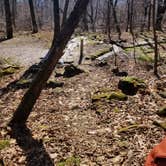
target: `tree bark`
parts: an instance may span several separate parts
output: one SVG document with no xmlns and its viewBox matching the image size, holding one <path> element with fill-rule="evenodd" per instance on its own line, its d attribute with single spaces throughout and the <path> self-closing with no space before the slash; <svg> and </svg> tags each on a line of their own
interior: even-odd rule
<svg viewBox="0 0 166 166">
<path fill-rule="evenodd" d="M 158 63 L 158 42 L 156 30 L 157 29 L 156 22 L 157 24 L 156 19 L 156 0 L 153 0 L 153 28 L 154 42 L 155 43 L 154 52 L 155 53 L 154 56 L 154 74 L 157 75 L 158 75 L 158 67 L 157 69 Z"/>
<path fill-rule="evenodd" d="M 16 14 L 17 8 L 16 4 L 16 0 L 12 0 L 12 20 L 14 28 L 16 28 L 16 22 L 15 24 Z"/>
<path fill-rule="evenodd" d="M 6 31 L 7 39 L 9 39 L 13 38 L 13 32 L 12 21 L 10 7 L 9 0 L 4 0 L 5 15 L 6 17 Z"/>
<path fill-rule="evenodd" d="M 36 21 L 34 7 L 33 0 L 29 0 L 29 4 L 31 17 L 32 23 L 32 33 L 37 33 L 38 31 L 38 29 Z"/>
<path fill-rule="evenodd" d="M 118 37 L 120 40 L 121 36 L 121 31 L 120 26 L 118 20 L 116 11 L 116 7 L 118 0 L 112 1 L 114 0 L 110 0 L 110 2 L 112 9 L 114 21 L 117 33 L 118 33 Z"/>
<path fill-rule="evenodd" d="M 67 18 L 67 14 L 69 5 L 69 0 L 65 0 L 65 2 L 63 14 L 62 23 L 62 27 L 65 23 Z"/>
<path fill-rule="evenodd" d="M 77 0 L 77 1 L 73 10 L 61 31 L 54 40 L 56 40 L 52 42 L 54 43 L 50 49 L 48 53 L 48 58 L 42 66 L 41 70 L 40 70 L 36 76 L 27 92 L 25 94 L 20 104 L 14 114 L 13 117 L 10 122 L 9 125 L 13 125 L 18 124 L 18 125 L 25 124 L 31 112 L 34 105 L 47 81 L 59 60 L 62 56 L 66 45 L 70 39 L 75 29 L 79 22 L 81 16 L 86 9 L 86 8 L 88 4 L 89 0 Z"/>
<path fill-rule="evenodd" d="M 164 0 L 158 0 L 158 4 L 157 15 L 156 26 L 156 30 L 162 31 L 162 22 L 164 15 L 166 11 L 166 0 L 162 1 Z"/>
</svg>

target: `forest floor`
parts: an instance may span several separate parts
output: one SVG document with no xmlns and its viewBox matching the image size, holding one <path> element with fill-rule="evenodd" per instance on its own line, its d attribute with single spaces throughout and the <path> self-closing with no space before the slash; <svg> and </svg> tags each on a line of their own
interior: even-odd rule
<svg viewBox="0 0 166 166">
<path fill-rule="evenodd" d="M 101 62 L 86 60 L 83 64 L 78 67 L 85 71 L 85 72 L 70 78 L 60 77 L 55 77 L 55 72 L 53 72 L 51 79 L 57 82 L 65 84 L 61 87 L 55 88 L 45 88 L 38 100 L 28 120 L 27 128 L 20 128 L 15 137 L 11 137 L 11 130 L 7 125 L 21 100 L 21 99 L 27 88 L 12 89 L 1 95 L 0 100 L 0 165 L 11 166 L 50 166 L 54 165 L 61 166 L 119 166 L 143 166 L 145 158 L 151 149 L 164 138 L 165 134 L 164 128 L 154 125 L 154 122 L 161 122 L 166 125 L 165 118 L 159 116 L 155 113 L 166 105 L 166 101 L 164 97 L 159 95 L 159 91 L 166 92 L 166 54 L 165 56 L 166 43 L 162 43 L 159 50 L 162 60 L 159 64 L 159 70 L 160 80 L 153 75 L 152 62 L 147 60 L 141 55 L 153 56 L 152 48 L 148 47 L 140 47 L 135 50 L 138 58 L 136 65 L 132 57 L 133 48 L 125 48 L 125 56 L 122 52 L 118 54 L 118 64 L 120 71 L 125 71 L 130 76 L 136 77 L 144 80 L 147 88 L 142 91 L 138 91 L 136 95 L 132 96 L 127 96 L 127 99 L 123 101 L 109 99 L 102 97 L 94 101 L 94 94 L 98 95 L 111 92 L 119 92 L 118 86 L 119 80 L 124 78 L 115 75 L 111 69 L 115 69 L 113 56 L 107 59 L 102 67 L 97 63 Z M 38 62 L 42 54 L 46 53 L 48 48 L 50 39 L 45 38 L 49 35 L 38 34 L 37 36 L 26 35 L 7 41 L 0 43 L 0 48 L 2 51 L 3 57 L 10 54 L 13 61 L 17 61 L 24 67 L 12 75 L 5 76 L 0 78 L 0 89 L 4 88 L 11 82 L 19 78 L 24 71 L 34 62 Z M 96 42 L 97 38 L 93 36 L 90 41 L 86 46 L 84 51 L 86 55 L 98 54 L 96 50 L 107 49 L 111 46 L 100 41 Z M 34 55 L 27 61 L 29 54 Z M 59 68 L 55 70 L 58 72 L 63 68 Z M 160 35 L 165 38 L 164 34 Z M 76 50 L 79 50 L 77 46 Z"/>
</svg>

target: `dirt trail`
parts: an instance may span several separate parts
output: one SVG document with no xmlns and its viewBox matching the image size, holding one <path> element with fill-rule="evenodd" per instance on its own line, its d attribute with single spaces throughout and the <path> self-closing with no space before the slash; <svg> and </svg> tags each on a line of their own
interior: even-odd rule
<svg viewBox="0 0 166 166">
<path fill-rule="evenodd" d="M 0 44 L 0 57 L 10 58 L 18 63 L 22 66 L 28 67 L 29 66 L 40 61 L 40 58 L 44 57 L 46 54 L 48 50 L 45 46 L 43 42 L 39 41 L 40 40 L 34 37 L 29 36 L 25 37 L 24 36 L 20 36 L 18 39 L 17 37 L 10 40 L 5 41 L 1 43 Z"/>
</svg>

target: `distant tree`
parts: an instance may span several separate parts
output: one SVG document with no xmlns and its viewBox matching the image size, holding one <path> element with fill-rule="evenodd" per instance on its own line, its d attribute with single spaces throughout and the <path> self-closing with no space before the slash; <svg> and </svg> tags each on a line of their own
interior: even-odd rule
<svg viewBox="0 0 166 166">
<path fill-rule="evenodd" d="M 154 74 L 157 75 L 158 75 L 158 67 L 157 69 L 158 63 L 158 43 L 157 34 L 156 29 L 157 31 L 157 27 L 156 22 L 157 24 L 156 15 L 156 0 L 153 0 L 153 32 L 155 45 L 154 50 Z"/>
<path fill-rule="evenodd" d="M 62 25 L 62 27 L 65 23 L 67 18 L 68 9 L 69 5 L 69 0 L 65 0 L 64 8 L 63 12 Z"/>
<path fill-rule="evenodd" d="M 162 23 L 164 15 L 166 11 L 166 0 L 158 0 L 157 16 L 156 20 L 157 18 L 156 25 L 156 30 L 162 31 Z"/>
<path fill-rule="evenodd" d="M 9 124 L 11 126 L 16 124 L 19 125 L 24 125 L 26 122 L 32 110 L 32 109 L 42 90 L 50 76 L 59 60 L 62 56 L 64 50 L 74 31 L 79 22 L 81 16 L 84 12 L 85 11 L 88 4 L 89 0 L 77 0 L 73 10 L 70 15 L 68 19 L 66 21 L 61 31 L 56 36 L 56 38 L 54 38 L 53 43 L 47 55 L 47 59 L 44 63 L 39 71 L 36 76 L 27 92 L 25 94 L 20 104 L 14 114 Z M 58 0 L 54 0 L 54 4 L 58 6 Z M 55 11 L 55 6 L 54 8 L 54 12 L 56 13 L 58 11 Z"/>
<path fill-rule="evenodd" d="M 32 23 L 32 33 L 37 33 L 38 31 L 37 22 L 36 21 L 34 7 L 33 0 L 29 0 L 29 5 L 31 17 Z"/>
<path fill-rule="evenodd" d="M 108 39 L 111 44 L 112 39 L 111 41 L 111 7 L 110 0 L 108 0 L 107 3 L 107 11 L 106 24 L 106 31 L 108 38 Z"/>
<path fill-rule="evenodd" d="M 9 0 L 4 0 L 5 15 L 6 17 L 6 31 L 7 39 L 9 39 L 13 38 L 13 34 L 12 21 L 11 15 L 10 6 Z"/>
<path fill-rule="evenodd" d="M 118 34 L 118 37 L 120 40 L 121 36 L 121 31 L 117 16 L 116 8 L 117 6 L 118 0 L 110 0 L 110 6 L 111 4 L 113 14 L 114 22 L 116 29 L 116 30 Z"/>
<path fill-rule="evenodd" d="M 16 8 L 17 4 L 16 6 L 17 1 L 16 0 L 12 0 L 12 21 L 14 28 L 16 27 L 15 18 L 16 20 L 16 16 L 17 6 Z"/>
</svg>

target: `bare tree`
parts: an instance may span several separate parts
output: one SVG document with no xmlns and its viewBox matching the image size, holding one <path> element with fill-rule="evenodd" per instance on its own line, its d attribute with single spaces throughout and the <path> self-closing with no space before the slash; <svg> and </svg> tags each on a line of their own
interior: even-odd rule
<svg viewBox="0 0 166 166">
<path fill-rule="evenodd" d="M 35 16 L 34 5 L 32 0 L 29 0 L 29 4 L 31 16 L 32 24 L 32 33 L 37 33 L 38 31 L 38 29 Z"/>
<path fill-rule="evenodd" d="M 4 0 L 5 15 L 6 17 L 6 31 L 7 39 L 9 39 L 13 38 L 13 34 L 12 21 L 10 7 L 9 0 Z"/>
<path fill-rule="evenodd" d="M 156 21 L 156 0 L 153 0 L 153 32 L 155 45 L 154 50 L 154 54 L 155 52 L 154 57 L 154 74 L 157 75 L 158 75 L 158 67 L 157 69 L 158 63 L 158 42 L 156 28 L 157 30 Z"/>
<path fill-rule="evenodd" d="M 157 16 L 156 23 L 156 30 L 162 31 L 162 22 L 164 15 L 166 11 L 166 0 L 158 0 Z"/>
<path fill-rule="evenodd" d="M 64 8 L 63 12 L 62 25 L 63 26 L 66 21 L 67 17 L 68 10 L 69 4 L 69 0 L 65 0 Z"/>
<path fill-rule="evenodd" d="M 85 11 L 88 4 L 89 0 L 77 0 L 77 1 L 74 8 L 59 34 L 58 33 L 56 38 L 54 38 L 53 44 L 48 53 L 48 57 L 47 59 L 37 74 L 30 87 L 26 93 L 25 94 L 20 104 L 14 114 L 9 124 L 10 125 L 19 124 L 17 125 L 25 124 L 31 112 L 34 105 L 47 81 L 59 60 L 62 56 L 66 45 L 70 39 L 75 29 L 79 22 L 81 16 L 84 12 Z M 54 0 L 56 5 L 58 2 L 58 0 Z"/>
<path fill-rule="evenodd" d="M 121 36 L 121 31 L 117 16 L 116 8 L 117 6 L 118 0 L 113 1 L 115 0 L 110 0 L 110 2 L 112 9 L 113 14 L 114 22 L 116 29 L 116 30 L 118 34 L 118 37 L 120 40 Z"/>
</svg>

